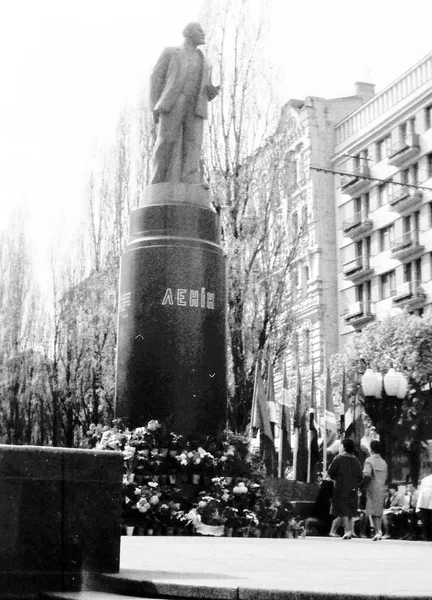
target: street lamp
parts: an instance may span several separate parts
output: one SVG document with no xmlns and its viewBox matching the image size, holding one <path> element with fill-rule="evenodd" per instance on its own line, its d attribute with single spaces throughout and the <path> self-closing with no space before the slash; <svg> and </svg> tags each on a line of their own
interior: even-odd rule
<svg viewBox="0 0 432 600">
<path fill-rule="evenodd" d="M 361 379 L 361 383 L 365 400 L 365 410 L 377 429 L 383 449 L 384 458 L 388 461 L 388 480 L 392 481 L 392 434 L 394 425 L 400 417 L 402 406 L 402 401 L 406 396 L 408 389 L 408 382 L 405 376 L 401 372 L 397 372 L 394 368 L 390 368 L 384 378 L 381 373 L 375 373 L 372 368 L 367 368 Z"/>
</svg>

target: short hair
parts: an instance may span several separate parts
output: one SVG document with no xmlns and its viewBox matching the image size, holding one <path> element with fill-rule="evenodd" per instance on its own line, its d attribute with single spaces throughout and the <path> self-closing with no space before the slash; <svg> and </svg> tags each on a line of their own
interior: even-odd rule
<svg viewBox="0 0 432 600">
<path fill-rule="evenodd" d="M 388 485 L 389 489 L 393 489 L 398 490 L 398 485 L 395 483 L 391 483 Z"/>
<path fill-rule="evenodd" d="M 342 445 L 344 449 L 347 453 L 353 454 L 355 449 L 355 446 L 354 441 L 350 438 L 344 438 L 342 441 Z"/>
<path fill-rule="evenodd" d="M 201 24 L 197 22 L 189 22 L 185 27 L 183 31 L 183 36 L 185 37 L 189 37 L 191 30 L 197 27 L 200 27 L 201 29 Z"/>
<path fill-rule="evenodd" d="M 382 452 L 382 447 L 380 441 L 376 440 L 372 440 L 370 446 L 371 451 L 377 454 L 381 454 Z"/>
</svg>

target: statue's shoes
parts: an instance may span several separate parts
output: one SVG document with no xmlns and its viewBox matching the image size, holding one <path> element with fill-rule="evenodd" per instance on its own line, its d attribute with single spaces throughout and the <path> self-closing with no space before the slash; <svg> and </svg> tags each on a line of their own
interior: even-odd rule
<svg viewBox="0 0 432 600">
<path fill-rule="evenodd" d="M 382 535 L 380 534 L 376 534 L 372 539 L 372 541 L 378 541 L 382 540 Z"/>
<path fill-rule="evenodd" d="M 350 533 L 345 533 L 343 537 L 341 538 L 344 539 L 348 539 L 348 540 L 352 539 L 352 534 Z"/>
</svg>

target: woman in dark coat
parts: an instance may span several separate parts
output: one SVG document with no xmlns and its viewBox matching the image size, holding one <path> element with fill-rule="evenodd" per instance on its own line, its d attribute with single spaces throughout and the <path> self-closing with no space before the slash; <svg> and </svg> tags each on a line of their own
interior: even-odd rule
<svg viewBox="0 0 432 600">
<path fill-rule="evenodd" d="M 330 466 L 328 472 L 329 477 L 334 481 L 334 489 L 330 511 L 333 516 L 342 518 L 345 533 L 343 539 L 352 539 L 352 520 L 357 514 L 358 489 L 362 481 L 362 468 L 360 463 L 354 454 L 355 447 L 353 440 L 349 439 L 342 440 L 343 452 L 335 457 Z"/>
</svg>

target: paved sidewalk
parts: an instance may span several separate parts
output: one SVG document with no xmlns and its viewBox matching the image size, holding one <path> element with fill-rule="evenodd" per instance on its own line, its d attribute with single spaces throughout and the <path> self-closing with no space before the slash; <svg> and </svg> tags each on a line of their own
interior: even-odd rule
<svg viewBox="0 0 432 600">
<path fill-rule="evenodd" d="M 343 540 L 334 538 L 272 539 L 189 537 L 122 537 L 120 577 L 130 580 L 145 581 L 159 591 L 168 590 L 170 585 L 181 585 L 183 597 L 208 597 L 249 599 L 296 598 L 295 592 L 320 596 L 381 597 L 432 598 L 432 543 L 389 540 L 374 542 L 368 539 Z M 213 595 L 209 590 L 219 591 Z"/>
</svg>

